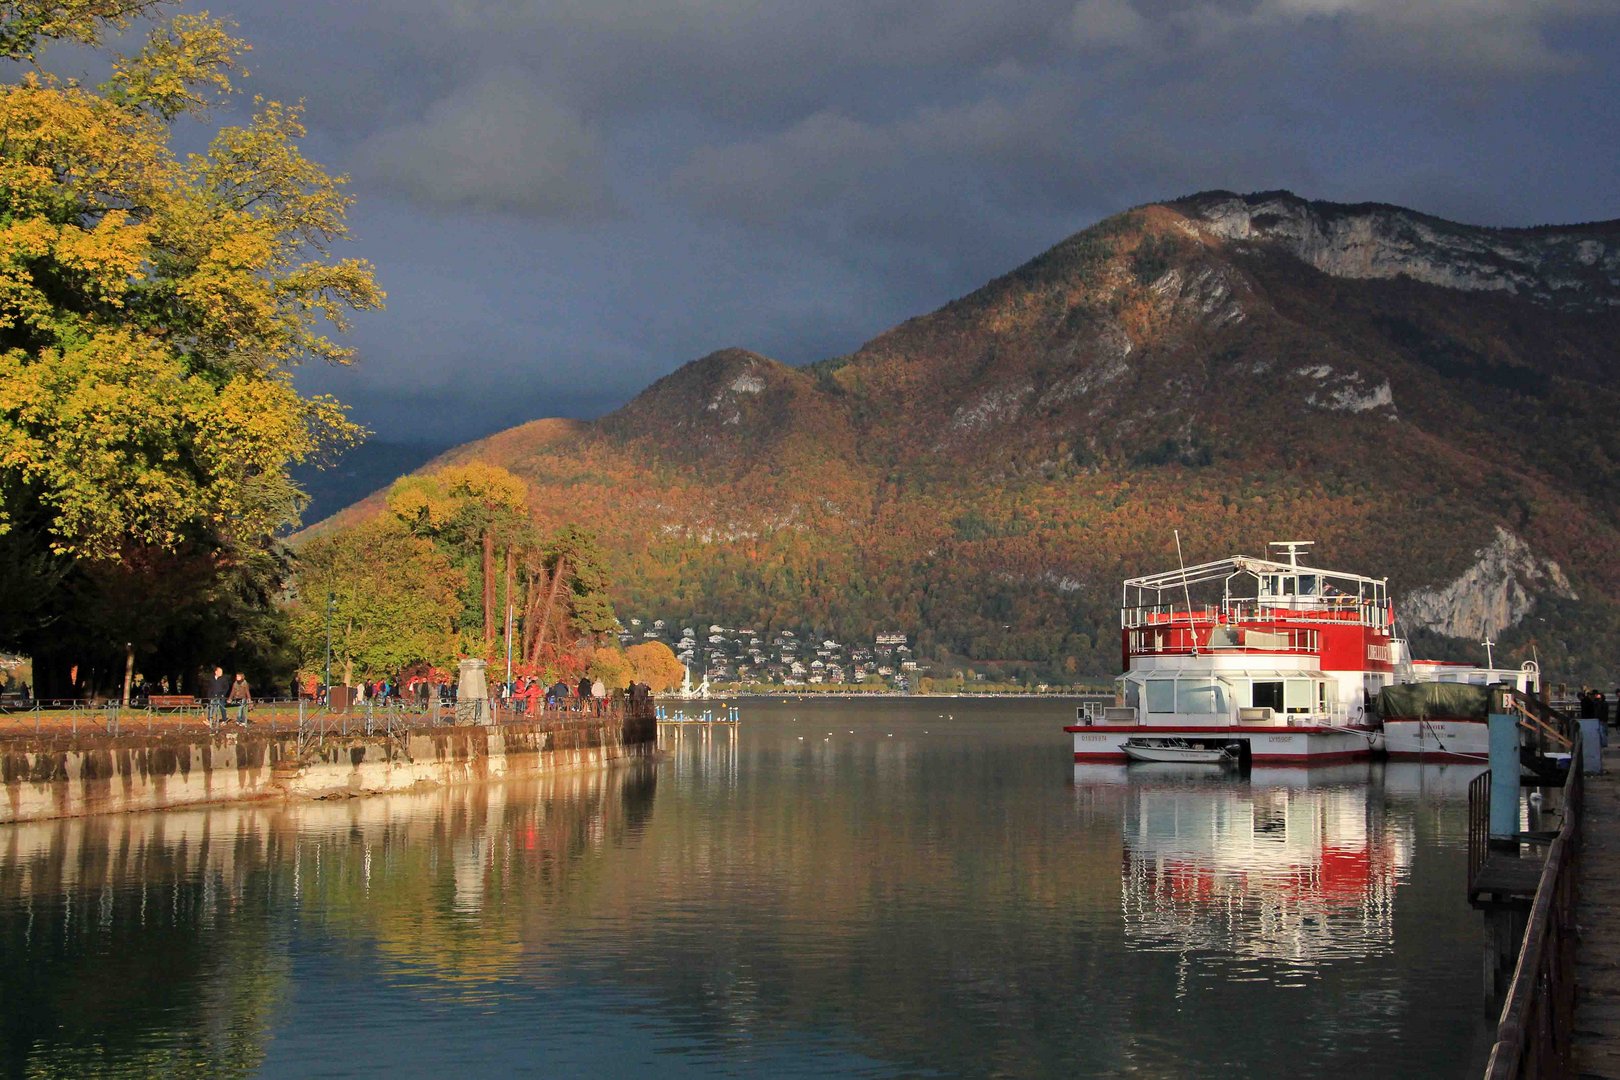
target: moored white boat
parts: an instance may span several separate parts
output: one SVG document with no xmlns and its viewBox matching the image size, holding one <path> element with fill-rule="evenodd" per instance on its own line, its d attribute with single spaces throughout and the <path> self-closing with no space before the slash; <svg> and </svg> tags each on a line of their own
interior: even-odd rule
<svg viewBox="0 0 1620 1080">
<path fill-rule="evenodd" d="M 1489 753 L 1487 687 L 1505 683 L 1526 692 L 1539 680 L 1537 666 L 1531 661 L 1516 670 L 1431 661 L 1412 661 L 1409 679 L 1385 691 L 1380 698 L 1380 710 L 1385 736 L 1385 750 L 1390 759 L 1484 763 Z M 1451 688 L 1461 688 L 1456 692 L 1444 692 Z M 1411 693 L 1428 689 L 1431 693 Z"/>
<path fill-rule="evenodd" d="M 1164 763 L 1209 764 L 1217 765 L 1237 762 L 1238 758 L 1235 748 L 1229 746 L 1194 743 L 1178 738 L 1160 739 L 1152 738 L 1126 739 L 1121 745 L 1121 749 L 1129 760 L 1139 762 Z"/>
<path fill-rule="evenodd" d="M 1256 765 L 1342 761 L 1368 756 L 1382 749 L 1383 736 L 1366 704 L 1393 679 L 1392 662 L 1399 648 L 1385 580 L 1304 565 L 1299 558 L 1310 542 L 1284 542 L 1281 560 L 1239 556 L 1125 581 L 1121 615 L 1123 665 L 1116 705 L 1084 705 L 1070 731 L 1076 762 L 1127 760 L 1126 742 L 1145 739 L 1180 739 L 1203 745 L 1234 745 Z"/>
</svg>

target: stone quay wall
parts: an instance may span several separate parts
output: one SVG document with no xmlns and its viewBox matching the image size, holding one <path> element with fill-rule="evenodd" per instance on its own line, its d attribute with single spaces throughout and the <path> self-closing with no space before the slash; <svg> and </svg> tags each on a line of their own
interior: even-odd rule
<svg viewBox="0 0 1620 1080">
<path fill-rule="evenodd" d="M 656 747 L 656 726 L 650 717 L 616 715 L 481 726 L 431 726 L 368 734 L 284 730 L 277 732 L 226 730 L 211 734 L 127 735 L 61 741 L 55 738 L 9 739 L 0 744 L 0 824 L 221 803 L 347 797 L 609 766 L 617 761 L 650 756 Z"/>
</svg>

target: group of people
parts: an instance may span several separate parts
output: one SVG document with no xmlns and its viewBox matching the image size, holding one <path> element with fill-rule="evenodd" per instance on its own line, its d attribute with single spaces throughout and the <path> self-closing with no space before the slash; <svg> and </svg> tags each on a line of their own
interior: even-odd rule
<svg viewBox="0 0 1620 1080">
<path fill-rule="evenodd" d="M 1597 719 L 1607 726 L 1611 721 L 1611 716 L 1616 721 L 1620 721 L 1620 687 L 1615 690 L 1615 713 L 1611 714 L 1611 705 L 1601 690 L 1583 686 L 1579 698 L 1579 718 L 1584 719 Z"/>
<path fill-rule="evenodd" d="M 524 676 L 499 688 L 503 705 L 514 712 L 536 714 L 544 710 L 594 714 L 599 717 L 606 713 L 610 692 L 602 679 L 583 676 L 574 686 L 560 678 L 549 687 L 538 677 Z M 253 696 L 243 673 L 227 676 L 222 666 L 216 665 L 208 682 L 206 702 L 210 723 L 228 723 L 229 713 L 234 712 L 236 722 L 246 728 Z M 438 693 L 441 703 L 455 704 L 455 685 L 422 678 L 410 678 L 402 691 L 397 681 L 385 677 L 359 686 L 357 698 L 386 705 L 391 699 L 417 703 L 425 707 L 434 691 Z M 312 679 L 294 679 L 291 689 L 295 700 L 301 697 L 325 703 L 330 689 Z M 647 704 L 652 696 L 648 684 L 633 681 L 623 693 L 632 706 Z"/>
<path fill-rule="evenodd" d="M 226 675 L 222 667 L 216 665 L 209 681 L 208 694 L 208 716 L 210 723 L 220 725 L 227 723 L 227 708 L 235 710 L 237 723 L 245 728 L 248 724 L 248 710 L 253 701 L 250 688 L 243 674 L 239 672 L 232 677 Z"/>
<path fill-rule="evenodd" d="M 540 678 L 525 676 L 513 683 L 502 685 L 502 696 L 506 707 L 517 713 L 538 713 L 543 709 L 560 711 L 590 713 L 600 716 L 605 712 L 608 695 L 608 690 L 603 680 L 582 676 L 577 684 L 572 686 L 560 678 L 548 688 Z"/>
</svg>

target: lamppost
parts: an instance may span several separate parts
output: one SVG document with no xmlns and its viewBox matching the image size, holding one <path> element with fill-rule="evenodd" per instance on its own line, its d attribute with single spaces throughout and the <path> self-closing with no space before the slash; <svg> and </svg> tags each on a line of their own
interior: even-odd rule
<svg viewBox="0 0 1620 1080">
<path fill-rule="evenodd" d="M 329 592 L 326 608 L 326 651 L 324 693 L 323 707 L 329 707 L 330 700 L 332 647 L 331 642 L 331 618 L 336 605 L 335 592 Z"/>
</svg>

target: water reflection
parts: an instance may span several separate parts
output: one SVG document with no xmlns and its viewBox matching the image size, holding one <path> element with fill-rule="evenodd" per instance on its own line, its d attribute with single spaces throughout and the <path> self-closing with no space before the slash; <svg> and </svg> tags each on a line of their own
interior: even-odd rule
<svg viewBox="0 0 1620 1080">
<path fill-rule="evenodd" d="M 0 1065 L 8 1075 L 160 1074 L 189 1070 L 215 1075 L 244 1075 L 261 1067 L 270 1030 L 291 995 L 296 937 L 314 932 L 329 946 L 347 950 L 362 942 L 375 953 L 382 978 L 411 984 L 425 995 L 466 1002 L 521 967 L 528 906 L 504 902 L 516 892 L 566 904 L 585 902 L 595 884 L 592 866 L 608 850 L 635 841 L 651 814 L 657 771 L 646 766 L 539 781 L 453 789 L 413 796 L 266 807 L 228 807 L 17 825 L 0 830 L 0 999 Z"/>
<path fill-rule="evenodd" d="M 11 1074 L 314 1074 L 330 1072 L 759 1075 L 1355 1075 L 1389 1058 L 1388 1075 L 1465 1075 L 1479 1050 L 1477 933 L 1460 888 L 1466 780 L 1368 769 L 1230 778 L 1070 765 L 1049 705 L 793 705 L 750 709 L 738 738 L 685 739 L 652 768 L 374 799 L 100 819 L 0 829 L 0 1065 Z"/>
<path fill-rule="evenodd" d="M 1372 765 L 1363 764 L 1307 769 L 1263 769 L 1246 776 L 1195 765 L 1075 765 L 1076 798 L 1093 805 L 1101 796 L 1114 803 L 1123 831 L 1121 905 L 1126 942 L 1137 951 L 1177 953 L 1189 967 L 1181 976 L 1196 975 L 1197 966 L 1219 970 L 1224 979 L 1270 979 L 1287 984 L 1316 976 L 1323 964 L 1387 954 L 1396 946 L 1396 890 L 1409 875 L 1415 843 L 1415 817 L 1392 810 L 1407 796 L 1450 804 L 1455 811 L 1465 804 L 1468 783 L 1480 770 L 1471 766 Z M 1233 964 L 1232 960 L 1269 962 L 1260 966 Z"/>
<path fill-rule="evenodd" d="M 1411 837 L 1371 812 L 1364 770 L 1359 784 L 1322 776 L 1305 787 L 1298 778 L 1269 776 L 1255 783 L 1195 788 L 1173 782 L 1136 784 L 1133 807 L 1125 820 L 1123 906 L 1127 938 L 1138 949 L 1178 951 L 1199 950 L 1281 962 L 1299 970 L 1332 958 L 1367 956 L 1387 951 L 1393 944 L 1393 895 L 1398 869 L 1407 863 Z"/>
</svg>

